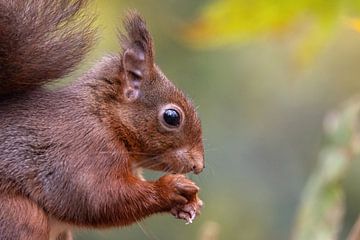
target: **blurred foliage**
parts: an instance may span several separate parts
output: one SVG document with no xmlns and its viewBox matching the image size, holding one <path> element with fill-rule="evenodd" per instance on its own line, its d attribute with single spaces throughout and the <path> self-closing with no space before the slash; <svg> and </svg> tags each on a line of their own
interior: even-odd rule
<svg viewBox="0 0 360 240">
<path fill-rule="evenodd" d="M 262 36 L 272 36 L 279 37 L 291 34 L 297 35 L 295 46 L 295 57 L 298 63 L 305 64 L 312 60 L 315 54 L 319 52 L 328 41 L 337 26 L 344 23 L 358 31 L 360 30 L 359 20 L 344 17 L 350 15 L 360 16 L 360 4 L 358 0 L 304 0 L 298 1 L 276 0 L 217 0 L 202 9 L 199 18 L 185 30 L 186 37 L 194 46 L 201 47 L 215 47 L 230 43 L 242 41 L 249 41 Z"/>
<path fill-rule="evenodd" d="M 325 128 L 326 138 L 324 146 L 319 156 L 319 164 L 317 168 L 310 178 L 304 191 L 295 226 L 292 239 L 295 240 L 333 240 L 338 239 L 342 226 L 343 217 L 345 209 L 343 182 L 351 167 L 352 160 L 357 159 L 360 152 L 359 118 L 360 114 L 360 101 L 357 99 L 349 102 L 342 108 L 329 114 L 325 120 Z"/>
</svg>

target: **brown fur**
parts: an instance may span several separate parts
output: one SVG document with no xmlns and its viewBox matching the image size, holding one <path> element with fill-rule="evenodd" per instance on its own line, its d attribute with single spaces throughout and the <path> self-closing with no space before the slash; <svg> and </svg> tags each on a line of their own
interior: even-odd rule
<svg viewBox="0 0 360 240">
<path fill-rule="evenodd" d="M 0 83 L 0 95 L 8 94 L 13 92 L 28 91 L 38 86 L 47 82 L 61 77 L 68 73 L 81 61 L 92 45 L 95 31 L 91 25 L 93 18 L 85 14 L 83 8 L 88 3 L 84 0 L 71 1 L 67 0 L 18 0 L 14 1 L 4 0 L 0 0 Z"/>
<path fill-rule="evenodd" d="M 0 0 L 0 109 L 0 206 L 0 239 L 49 239 L 54 220 L 67 226 L 100 227 L 125 226 L 155 213 L 170 212 L 180 218 L 189 219 L 190 212 L 197 212 L 202 205 L 196 195 L 199 189 L 193 182 L 178 174 L 166 175 L 155 181 L 147 181 L 136 176 L 135 170 L 140 167 L 174 173 L 199 172 L 204 168 L 200 121 L 193 106 L 186 96 L 171 83 L 154 63 L 153 43 L 144 21 L 136 12 L 129 13 L 124 22 L 127 35 L 121 35 L 122 49 L 121 53 L 103 58 L 99 63 L 71 85 L 55 91 L 45 90 L 41 85 L 70 72 L 82 58 L 91 43 L 92 32 L 87 20 L 75 19 L 82 11 L 86 1 L 54 0 L 26 0 L 10 1 Z M 179 129 L 168 131 L 161 123 L 158 112 L 169 103 L 178 107 L 183 114 L 183 123 Z M 71 234 L 65 228 L 58 239 L 71 239 Z M 73 21 L 79 23 L 74 26 Z"/>
</svg>

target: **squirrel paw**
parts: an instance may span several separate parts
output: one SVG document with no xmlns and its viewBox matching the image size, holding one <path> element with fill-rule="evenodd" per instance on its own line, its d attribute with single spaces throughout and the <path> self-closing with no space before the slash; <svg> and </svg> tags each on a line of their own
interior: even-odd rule
<svg viewBox="0 0 360 240">
<path fill-rule="evenodd" d="M 191 223 L 200 212 L 200 210 L 203 204 L 201 200 L 197 196 L 199 189 L 192 181 L 188 179 L 183 175 L 177 174 L 171 175 L 166 175 L 160 178 L 159 181 L 160 185 L 163 186 L 161 189 L 169 189 L 165 193 L 169 208 L 170 213 L 179 219 L 184 219 L 187 223 Z"/>
<path fill-rule="evenodd" d="M 188 224 L 192 223 L 196 216 L 200 215 L 200 211 L 203 205 L 203 203 L 196 195 L 195 198 L 186 204 L 182 206 L 177 206 L 171 209 L 171 214 L 175 216 L 176 218 L 185 220 L 186 222 L 186 224 Z"/>
</svg>

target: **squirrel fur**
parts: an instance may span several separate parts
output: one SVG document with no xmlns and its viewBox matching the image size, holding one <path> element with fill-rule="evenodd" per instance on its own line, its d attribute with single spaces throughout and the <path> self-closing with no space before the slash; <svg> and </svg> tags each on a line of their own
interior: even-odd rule
<svg viewBox="0 0 360 240">
<path fill-rule="evenodd" d="M 0 239 L 72 239 L 71 229 L 75 227 L 97 228 L 126 226 L 153 214 L 169 212 L 179 218 L 189 220 L 199 213 L 202 204 L 197 195 L 199 188 L 182 174 L 190 172 L 199 173 L 204 167 L 204 153 L 200 121 L 190 100 L 165 76 L 154 62 L 154 52 L 152 39 L 141 16 L 135 12 L 129 12 L 124 21 L 125 33 L 120 36 L 121 49 L 119 53 L 104 57 L 91 69 L 77 80 L 67 86 L 54 90 L 47 89 L 45 85 L 72 72 L 94 44 L 95 30 L 91 23 L 95 20 L 85 12 L 87 0 L 0 0 L 0 224 Z M 164 176 L 154 181 L 148 181 L 135 174 L 140 167 L 167 172 Z M 176 126 L 167 124 L 163 114 L 169 109 L 179 117 Z"/>
</svg>

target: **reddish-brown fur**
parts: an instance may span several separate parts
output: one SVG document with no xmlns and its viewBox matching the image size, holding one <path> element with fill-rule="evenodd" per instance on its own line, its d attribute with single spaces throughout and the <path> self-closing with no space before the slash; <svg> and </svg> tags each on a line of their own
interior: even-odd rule
<svg viewBox="0 0 360 240">
<path fill-rule="evenodd" d="M 42 85 L 67 74 L 79 63 L 92 44 L 94 34 L 91 25 L 92 19 L 83 15 L 83 7 L 87 1 L 53 0 L 20 0 L 16 1 L 0 0 L 0 200 L 0 239 L 49 239 L 53 233 L 54 221 L 65 226 L 56 239 L 72 239 L 67 226 L 98 227 L 125 226 L 155 213 L 170 212 L 178 218 L 189 219 L 190 212 L 198 212 L 202 202 L 197 198 L 198 187 L 180 173 L 193 172 L 198 173 L 204 168 L 200 121 L 193 106 L 187 97 L 170 82 L 155 64 L 152 39 L 142 18 L 137 13 L 129 13 L 125 21 L 126 35 L 121 35 L 122 49 L 121 53 L 103 58 L 99 63 L 71 85 L 54 91 L 45 90 Z M 182 124 L 179 129 L 171 130 L 164 128 L 159 118 L 159 111 L 169 104 L 177 106 L 184 115 Z M 143 167 L 178 174 L 168 174 L 155 181 L 146 181 L 134 174 L 139 167 Z"/>
</svg>

